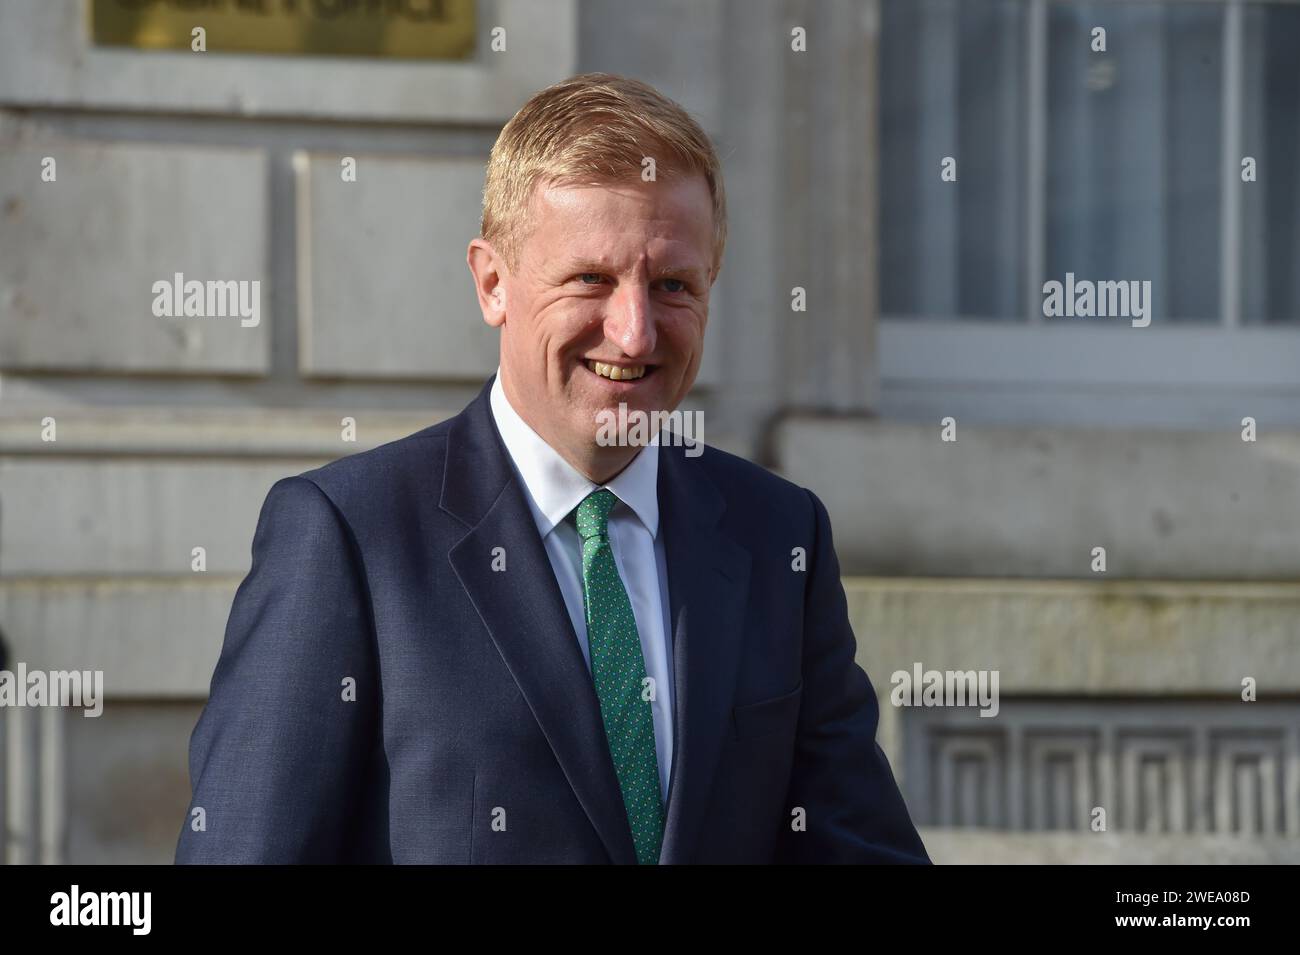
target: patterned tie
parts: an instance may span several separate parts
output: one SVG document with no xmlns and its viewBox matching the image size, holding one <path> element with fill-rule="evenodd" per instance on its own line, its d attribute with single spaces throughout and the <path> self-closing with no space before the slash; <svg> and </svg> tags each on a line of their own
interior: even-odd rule
<svg viewBox="0 0 1300 955">
<path fill-rule="evenodd" d="M 607 531 L 609 514 L 619 499 L 608 489 L 598 489 L 583 500 L 575 510 L 577 528 L 582 540 L 583 591 L 592 673 L 609 747 L 622 793 L 639 864 L 658 863 L 664 827 L 651 704 L 642 697 L 646 670 L 631 604 L 617 570 Z"/>
</svg>

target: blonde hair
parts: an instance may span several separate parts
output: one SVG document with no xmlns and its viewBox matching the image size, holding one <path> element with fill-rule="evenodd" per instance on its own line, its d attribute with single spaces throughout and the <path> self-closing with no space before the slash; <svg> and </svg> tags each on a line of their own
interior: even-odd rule
<svg viewBox="0 0 1300 955">
<path fill-rule="evenodd" d="M 655 177 L 703 175 L 711 192 L 714 234 L 712 274 L 719 271 L 727 232 L 725 198 L 720 163 L 709 137 L 681 106 L 643 82 L 613 74 L 587 73 L 568 78 L 533 95 L 503 128 L 491 151 L 483 194 L 481 233 L 514 270 L 527 231 L 530 200 L 538 183 L 565 185 L 605 185 L 641 175 L 643 157 L 655 157 Z"/>
</svg>

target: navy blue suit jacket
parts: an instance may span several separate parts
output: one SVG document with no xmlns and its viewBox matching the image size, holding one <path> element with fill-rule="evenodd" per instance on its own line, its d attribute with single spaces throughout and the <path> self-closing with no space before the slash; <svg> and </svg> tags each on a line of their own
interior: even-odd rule
<svg viewBox="0 0 1300 955">
<path fill-rule="evenodd" d="M 273 485 L 254 533 L 252 569 L 237 590 L 206 706 L 190 740 L 192 802 L 178 842 L 177 862 L 634 863 L 634 850 L 593 686 L 549 560 L 490 413 L 489 384 L 461 414 L 413 435 Z M 662 863 L 929 862 L 876 737 L 879 704 L 866 675 L 854 662 L 855 647 L 826 511 L 814 494 L 735 456 L 708 447 L 698 458 L 667 444 L 660 452 L 659 495 L 667 561 L 676 692 L 675 741 Z M 807 552 L 806 570 L 792 569 L 796 546 Z M 806 829 L 791 825 L 802 807 Z"/>
</svg>

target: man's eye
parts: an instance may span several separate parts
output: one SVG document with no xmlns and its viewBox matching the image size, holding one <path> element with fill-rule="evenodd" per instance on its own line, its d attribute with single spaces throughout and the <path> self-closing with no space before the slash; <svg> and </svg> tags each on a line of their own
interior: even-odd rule
<svg viewBox="0 0 1300 955">
<path fill-rule="evenodd" d="M 580 276 L 580 280 L 585 284 L 599 284 L 602 276 L 598 273 L 582 273 Z"/>
<path fill-rule="evenodd" d="M 682 280 L 671 278 L 664 280 L 664 287 L 667 292 L 677 292 L 685 290 L 686 286 Z"/>
</svg>

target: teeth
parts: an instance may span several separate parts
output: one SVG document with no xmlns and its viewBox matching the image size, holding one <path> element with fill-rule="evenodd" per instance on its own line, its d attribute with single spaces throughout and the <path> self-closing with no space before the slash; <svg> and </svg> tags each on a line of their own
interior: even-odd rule
<svg viewBox="0 0 1300 955">
<path fill-rule="evenodd" d="M 645 374 L 646 368 L 642 365 L 626 367 L 621 367 L 587 359 L 586 363 L 588 368 L 598 375 L 614 380 L 632 380 L 641 378 Z"/>
</svg>

